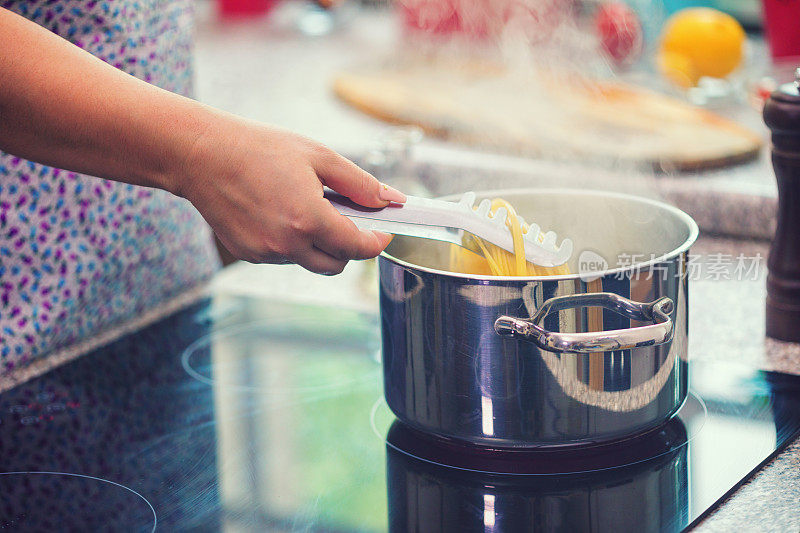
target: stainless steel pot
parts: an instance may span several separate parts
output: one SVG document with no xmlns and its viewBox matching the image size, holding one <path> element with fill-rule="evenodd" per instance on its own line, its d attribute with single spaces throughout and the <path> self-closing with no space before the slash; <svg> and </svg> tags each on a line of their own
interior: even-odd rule
<svg viewBox="0 0 800 533">
<path fill-rule="evenodd" d="M 621 194 L 567 190 L 518 190 L 483 193 L 478 197 L 502 197 L 511 202 L 522 216 L 573 240 L 576 247 L 570 265 L 573 275 L 538 277 L 480 276 L 449 272 L 449 247 L 440 243 L 397 236 L 379 259 L 384 383 L 386 402 L 398 418 L 421 431 L 488 446 L 531 447 L 586 444 L 623 438 L 663 423 L 682 405 L 687 393 L 687 255 L 699 232 L 695 223 L 687 214 L 663 203 Z"/>
</svg>

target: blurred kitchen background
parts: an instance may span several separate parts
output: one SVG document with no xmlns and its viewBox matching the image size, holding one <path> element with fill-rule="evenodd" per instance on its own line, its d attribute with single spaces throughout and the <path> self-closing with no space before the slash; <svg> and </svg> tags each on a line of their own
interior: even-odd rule
<svg viewBox="0 0 800 533">
<path fill-rule="evenodd" d="M 204 0 L 198 2 L 196 94 L 205 103 L 312 137 L 347 155 L 380 178 L 411 194 L 436 195 L 460 191 L 531 186 L 612 189 L 665 199 L 692 214 L 705 233 L 768 240 L 773 232 L 777 191 L 768 156 L 768 136 L 760 115 L 764 99 L 777 85 L 793 80 L 800 53 L 799 3 L 774 0 L 606 0 Z"/>
</svg>

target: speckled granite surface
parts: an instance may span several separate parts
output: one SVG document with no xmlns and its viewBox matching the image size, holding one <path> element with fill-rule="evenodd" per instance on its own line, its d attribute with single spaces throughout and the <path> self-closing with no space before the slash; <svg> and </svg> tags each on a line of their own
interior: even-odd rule
<svg viewBox="0 0 800 533">
<path fill-rule="evenodd" d="M 693 530 L 700 532 L 729 532 L 733 531 L 752 532 L 800 532 L 800 440 L 796 440 L 782 453 L 755 475 L 730 498 Z"/>
<path fill-rule="evenodd" d="M 588 168 L 577 162 L 515 161 L 499 156 L 468 154 L 464 157 L 440 157 L 425 152 L 389 171 L 370 165 L 369 158 L 359 154 L 351 154 L 352 158 L 386 181 L 412 193 L 435 196 L 472 190 L 515 188 L 573 188 L 618 191 L 663 200 L 682 209 L 692 216 L 705 233 L 751 239 L 769 240 L 774 233 L 777 204 L 777 193 L 768 190 L 775 185 L 771 168 L 763 156 L 759 161 L 725 172 L 730 179 L 717 181 L 712 175 L 692 176 L 643 175 L 630 170 L 603 168 Z M 763 190 L 750 191 L 737 185 L 736 176 L 749 172 L 767 181 Z"/>
<path fill-rule="evenodd" d="M 207 284 L 202 284 L 176 296 L 157 307 L 146 312 L 132 320 L 109 328 L 95 335 L 76 344 L 57 351 L 26 366 L 0 376 L 0 393 L 43 374 L 56 367 L 67 363 L 83 355 L 112 342 L 128 334 L 133 333 L 193 303 L 207 293 L 209 289 Z"/>
</svg>

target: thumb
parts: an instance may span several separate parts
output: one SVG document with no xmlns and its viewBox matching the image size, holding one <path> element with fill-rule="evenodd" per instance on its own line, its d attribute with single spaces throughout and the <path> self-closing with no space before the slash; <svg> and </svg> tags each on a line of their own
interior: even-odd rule
<svg viewBox="0 0 800 533">
<path fill-rule="evenodd" d="M 332 151 L 331 151 L 317 161 L 313 162 L 314 169 L 321 182 L 337 192 L 346 196 L 358 204 L 368 207 L 385 207 L 389 202 L 402 203 L 406 202 L 406 196 L 399 191 L 380 182 L 370 174 L 346 158 Z"/>
</svg>

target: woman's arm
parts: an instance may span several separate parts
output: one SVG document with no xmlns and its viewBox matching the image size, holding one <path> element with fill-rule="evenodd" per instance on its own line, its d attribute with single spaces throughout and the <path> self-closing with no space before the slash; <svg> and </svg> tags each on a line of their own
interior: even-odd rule
<svg viewBox="0 0 800 533">
<path fill-rule="evenodd" d="M 37 162 L 118 181 L 165 189 L 192 201 L 234 256 L 254 262 L 295 262 L 317 273 L 338 273 L 349 259 L 371 258 L 389 243 L 387 235 L 359 231 L 321 196 L 323 183 L 366 206 L 381 207 L 389 201 L 404 201 L 403 194 L 381 185 L 376 179 L 336 153 L 305 138 L 230 115 L 146 83 L 116 69 L 34 23 L 0 7 L 0 149 Z"/>
</svg>

